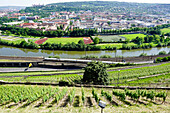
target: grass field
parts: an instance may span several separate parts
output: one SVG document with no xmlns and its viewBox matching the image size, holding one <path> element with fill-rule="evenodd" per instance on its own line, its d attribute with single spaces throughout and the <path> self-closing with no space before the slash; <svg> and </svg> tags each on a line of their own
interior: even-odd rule
<svg viewBox="0 0 170 113">
<path fill-rule="evenodd" d="M 131 40 L 136 38 L 137 37 L 143 37 L 143 38 L 147 35 L 141 34 L 127 34 L 123 35 L 118 35 L 124 37 L 127 39 Z"/>
<path fill-rule="evenodd" d="M 48 42 L 48 43 L 52 43 L 59 44 L 59 43 L 63 44 L 72 43 L 73 42 L 77 44 L 79 41 L 79 40 L 83 40 L 83 36 L 82 38 L 48 38 L 48 40 L 44 42 L 44 44 Z"/>
<path fill-rule="evenodd" d="M 117 35 L 105 35 L 103 36 L 93 36 L 93 38 L 98 37 L 100 39 L 102 39 L 102 42 L 115 42 L 120 41 L 120 39 L 123 41 L 125 41 L 125 38 L 121 36 Z"/>
<path fill-rule="evenodd" d="M 103 97 L 101 91 L 103 90 L 99 88 L 94 89 L 94 91 L 97 96 L 98 97 L 94 98 L 92 91 L 93 89 L 91 88 L 75 88 L 71 87 L 67 88 L 67 87 L 45 86 L 15 85 L 1 85 L 0 88 L 1 92 L 0 93 L 1 98 L 0 111 L 3 113 L 9 112 L 18 113 L 34 113 L 32 112 L 39 113 L 43 112 L 54 113 L 97 113 L 101 112 L 101 108 L 98 106 L 98 102 L 96 99 L 100 99 L 105 102 L 106 102 L 106 106 L 104 110 L 105 113 L 137 113 L 135 112 L 142 113 L 148 113 L 152 112 L 163 113 L 161 112 L 168 113 L 170 110 L 170 105 L 169 103 L 170 99 L 169 94 L 170 96 L 170 91 L 166 91 L 164 92 L 168 95 L 164 103 L 163 105 L 162 103 L 162 98 L 155 98 L 152 100 L 148 99 L 144 97 L 140 97 L 137 101 L 133 99 L 128 96 L 125 97 L 125 100 L 120 99 L 120 97 L 112 94 L 112 89 L 107 89 L 103 88 L 104 93 L 105 92 L 110 95 L 111 95 L 111 99 L 106 98 L 109 96 L 103 95 Z M 157 93 L 162 92 L 162 90 L 155 90 L 153 91 Z M 124 90 L 115 90 L 113 91 L 124 92 Z M 84 96 L 82 96 L 82 92 L 84 92 Z M 129 91 L 134 92 L 136 91 L 129 90 Z M 142 91 L 146 91 L 147 90 L 140 90 Z M 32 93 L 27 93 L 27 92 L 31 92 Z M 84 97 L 84 100 L 81 98 Z M 147 93 L 151 92 L 147 91 Z"/>
<path fill-rule="evenodd" d="M 161 32 L 164 33 L 170 33 L 170 27 L 168 28 L 161 29 Z"/>
</svg>

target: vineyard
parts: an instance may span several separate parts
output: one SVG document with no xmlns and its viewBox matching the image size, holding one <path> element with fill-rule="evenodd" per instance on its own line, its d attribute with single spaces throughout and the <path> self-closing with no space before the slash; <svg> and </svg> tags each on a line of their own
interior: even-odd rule
<svg viewBox="0 0 170 113">
<path fill-rule="evenodd" d="M 126 69 L 121 68 L 119 72 L 116 68 L 116 70 L 110 70 L 108 71 L 109 75 L 109 85 L 113 85 L 116 86 L 118 82 L 120 84 L 118 85 L 127 86 L 148 86 L 148 84 L 152 84 L 157 87 L 157 83 L 160 87 L 168 87 L 169 85 L 170 73 L 169 75 L 170 69 L 170 63 L 165 63 L 167 64 L 163 64 L 154 66 L 145 67 L 141 67 L 130 69 Z M 60 81 L 64 81 L 71 85 L 72 84 L 80 84 L 82 83 L 81 79 L 83 78 L 83 69 L 82 71 L 78 70 L 79 71 L 53 72 L 42 72 L 22 73 L 0 73 L 0 80 L 11 82 L 29 82 L 48 83 L 52 83 L 59 84 Z"/>
<path fill-rule="evenodd" d="M 140 77 L 148 76 L 153 75 L 165 73 L 169 73 L 170 71 L 170 64 L 168 63 L 166 64 L 162 64 L 157 66 L 145 67 L 131 69 L 127 69 L 118 71 L 111 71 L 109 72 L 110 76 L 109 75 L 110 81 L 110 83 L 113 83 L 117 81 L 118 79 L 118 75 L 119 77 L 119 82 L 124 83 L 125 83 L 131 80 L 136 80 Z"/>
<path fill-rule="evenodd" d="M 153 108 L 158 108 L 154 110 L 157 110 L 165 106 L 167 107 L 163 109 L 166 111 L 170 110 L 167 108 L 170 107 L 170 103 L 169 102 L 170 98 L 168 96 L 170 92 L 169 91 L 155 90 L 138 90 L 140 89 L 132 90 L 125 89 L 123 90 L 107 89 L 101 88 L 103 89 L 87 88 L 62 87 L 46 86 L 35 86 L 15 85 L 1 85 L 0 88 L 0 110 L 11 112 L 11 111 L 16 110 L 16 112 L 20 112 L 22 110 L 30 110 L 27 112 L 32 112 L 38 110 L 41 112 L 45 111 L 44 110 L 48 111 L 63 112 L 86 112 L 85 110 L 87 110 L 87 112 L 93 111 L 100 111 L 100 107 L 98 105 L 99 100 L 106 102 L 106 106 L 105 111 L 109 110 L 124 109 L 133 109 L 133 108 L 137 109 L 141 107 L 145 107 L 146 110 L 150 110 Z M 70 109 L 72 111 L 66 111 Z"/>
</svg>

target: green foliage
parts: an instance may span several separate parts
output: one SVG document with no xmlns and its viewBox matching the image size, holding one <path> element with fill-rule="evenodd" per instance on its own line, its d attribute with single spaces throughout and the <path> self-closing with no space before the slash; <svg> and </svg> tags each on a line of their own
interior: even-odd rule
<svg viewBox="0 0 170 113">
<path fill-rule="evenodd" d="M 110 55 L 104 55 L 100 56 L 100 58 L 112 58 L 112 56 Z"/>
<path fill-rule="evenodd" d="M 102 88 L 101 93 L 101 95 L 106 97 L 111 103 L 112 100 L 112 94 L 108 93 L 110 92 L 105 92 Z"/>
<path fill-rule="evenodd" d="M 99 38 L 97 37 L 96 36 L 93 40 L 94 44 L 99 44 Z"/>
<path fill-rule="evenodd" d="M 108 65 L 108 67 L 117 67 L 130 66 L 135 66 L 137 64 L 129 63 L 130 62 L 123 64 L 124 63 L 111 64 Z"/>
<path fill-rule="evenodd" d="M 157 54 L 160 55 L 166 55 L 167 54 L 166 51 L 161 51 Z"/>
<path fill-rule="evenodd" d="M 98 104 L 99 101 L 99 97 L 97 93 L 93 87 L 92 89 L 92 94 L 94 99 L 95 97 L 95 100 Z"/>
<path fill-rule="evenodd" d="M 60 56 L 56 55 L 57 56 L 49 56 L 49 58 L 55 58 L 60 59 Z"/>
<path fill-rule="evenodd" d="M 59 103 L 59 102 L 66 94 L 68 90 L 67 88 L 63 88 L 61 92 L 58 93 L 54 96 L 55 98 L 54 102 Z"/>
<path fill-rule="evenodd" d="M 69 102 L 71 105 L 75 96 L 75 88 L 73 88 L 70 92 L 70 93 L 68 96 Z"/>
<path fill-rule="evenodd" d="M 85 99 L 84 88 L 82 86 L 81 92 L 82 90 L 82 99 L 84 105 Z"/>
<path fill-rule="evenodd" d="M 112 95 L 119 96 L 119 98 L 123 101 L 125 101 L 126 97 L 125 93 L 120 91 L 113 90 L 112 93 L 114 94 Z"/>
<path fill-rule="evenodd" d="M 88 63 L 86 67 L 84 69 L 85 71 L 83 77 L 83 81 L 86 83 L 100 84 L 104 85 L 105 83 L 105 86 L 108 82 L 108 75 L 106 67 L 106 65 L 101 62 L 97 62 L 93 61 L 93 62 Z"/>
<path fill-rule="evenodd" d="M 166 56 L 168 57 L 158 57 L 155 59 L 155 63 L 165 62 L 170 61 L 170 56 Z"/>
<path fill-rule="evenodd" d="M 88 55 L 90 56 L 85 56 L 80 58 L 86 59 L 95 58 L 100 58 L 98 56 L 92 55 Z"/>
<path fill-rule="evenodd" d="M 138 56 L 142 57 L 143 56 L 147 56 L 147 53 L 142 53 Z"/>
</svg>

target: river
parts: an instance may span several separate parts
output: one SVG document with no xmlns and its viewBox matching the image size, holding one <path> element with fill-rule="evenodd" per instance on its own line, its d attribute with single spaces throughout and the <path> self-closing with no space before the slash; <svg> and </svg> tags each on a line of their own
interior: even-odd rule
<svg viewBox="0 0 170 113">
<path fill-rule="evenodd" d="M 111 57 L 120 56 L 127 57 L 138 56 L 142 53 L 146 53 L 148 55 L 156 55 L 161 51 L 166 51 L 167 53 L 170 52 L 170 47 L 159 47 L 147 49 L 143 49 L 127 50 L 105 51 L 73 51 L 69 51 L 51 50 L 33 49 L 27 49 L 12 47 L 8 46 L 4 46 L 0 45 L 0 56 L 15 56 L 32 57 L 46 57 L 55 55 L 59 55 L 62 58 L 78 58 L 82 57 L 86 55 L 94 55 L 99 56 L 107 54 L 113 56 Z"/>
</svg>

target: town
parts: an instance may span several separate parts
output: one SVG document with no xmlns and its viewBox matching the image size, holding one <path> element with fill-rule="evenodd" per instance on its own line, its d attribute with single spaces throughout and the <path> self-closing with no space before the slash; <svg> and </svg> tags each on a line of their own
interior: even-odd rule
<svg viewBox="0 0 170 113">
<path fill-rule="evenodd" d="M 45 1 L 39 0 L 10 0 L 6 1 L 0 1 L 0 30 L 0 112 L 5 113 L 30 113 L 35 112 L 40 113 L 44 112 L 51 113 L 105 113 L 170 113 L 170 33 L 170 4 L 163 0 L 158 3 L 155 1 L 137 1 L 125 0 L 131 2 L 107 1 L 77 1 L 71 0 L 71 2 L 66 0 L 60 1 L 56 3 L 52 0 Z"/>
<path fill-rule="evenodd" d="M 66 30 L 75 28 L 84 29 L 96 29 L 100 32 L 103 30 L 113 30 L 124 29 L 128 29 L 132 27 L 154 27 L 158 25 L 166 24 L 170 24 L 170 17 L 169 13 L 161 15 L 153 15 L 145 13 L 141 14 L 135 13 L 128 13 L 130 14 L 124 13 L 117 13 L 105 11 L 106 12 L 96 12 L 89 10 L 85 11 L 76 11 L 78 12 L 71 11 L 73 12 L 66 11 L 54 12 L 50 12 L 50 16 L 42 18 L 40 15 L 30 16 L 34 14 L 32 13 L 15 13 L 9 14 L 8 11 L 1 11 L 0 15 L 1 17 L 6 16 L 10 19 L 16 19 L 20 21 L 18 21 L 9 23 L 5 23 L 3 24 L 10 25 L 17 25 L 16 27 L 28 28 L 32 28 L 38 30 L 44 31 L 55 30 L 59 29 L 62 30 Z M 43 5 L 33 5 L 33 7 L 38 7 L 40 8 L 45 6 Z"/>
</svg>

